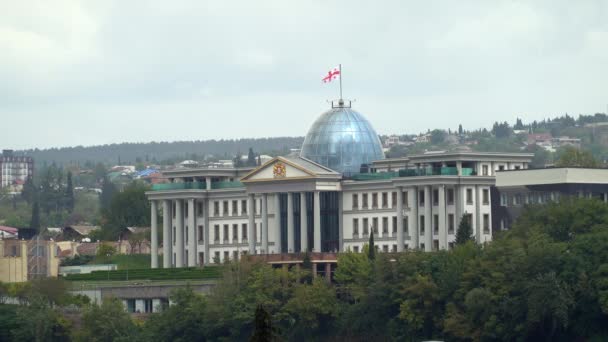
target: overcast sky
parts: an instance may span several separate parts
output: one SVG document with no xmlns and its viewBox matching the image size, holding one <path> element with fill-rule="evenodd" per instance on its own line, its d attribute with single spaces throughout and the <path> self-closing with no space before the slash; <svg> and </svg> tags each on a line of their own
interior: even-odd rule
<svg viewBox="0 0 608 342">
<path fill-rule="evenodd" d="M 333 1 L 324 0 L 290 1 L 166 1 L 24 1 L 0 0 L 0 148 L 38 148 L 109 143 L 304 135 L 315 118 L 329 107 L 326 100 L 338 97 L 338 83 L 322 84 L 321 77 L 331 68 L 342 62 L 345 98 L 356 99 L 355 108 L 365 115 L 380 134 L 418 133 L 429 128 L 488 127 L 496 120 L 513 123 L 517 116 L 530 120 L 565 114 L 605 112 L 608 98 L 608 1 Z"/>
</svg>

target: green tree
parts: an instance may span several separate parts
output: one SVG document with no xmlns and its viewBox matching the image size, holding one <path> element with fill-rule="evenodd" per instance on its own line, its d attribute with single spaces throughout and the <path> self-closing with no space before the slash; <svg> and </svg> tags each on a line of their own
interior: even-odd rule
<svg viewBox="0 0 608 342">
<path fill-rule="evenodd" d="M 40 233 L 41 224 L 40 223 L 40 209 L 38 201 L 35 201 L 32 208 L 32 213 L 30 223 L 30 228 L 35 230 Z"/>
<path fill-rule="evenodd" d="M 72 172 L 68 170 L 67 177 L 67 183 L 65 191 L 65 206 L 67 210 L 71 213 L 74 209 L 75 200 L 74 197 L 74 192 L 72 178 Z"/>
<path fill-rule="evenodd" d="M 105 224 L 102 225 L 103 234 L 105 238 L 115 240 L 125 231 L 127 227 L 137 226 L 141 227 L 150 226 L 150 205 L 145 194 L 149 187 L 139 182 L 133 182 L 126 187 L 122 192 L 118 192 L 111 198 L 110 205 L 104 212 Z"/>
<path fill-rule="evenodd" d="M 47 300 L 38 295 L 33 295 L 28 298 L 28 305 L 21 305 L 17 310 L 17 320 L 20 326 L 13 331 L 13 339 L 16 341 L 34 341 L 38 342 L 55 341 L 69 341 L 69 331 L 70 327 L 68 322 L 60 316 L 60 314 L 51 307 Z"/>
<path fill-rule="evenodd" d="M 285 311 L 289 313 L 295 320 L 295 324 L 289 332 L 289 337 L 294 338 L 298 338 L 307 337 L 314 340 L 318 340 L 322 336 L 331 330 L 330 327 L 337 314 L 337 301 L 334 289 L 323 279 L 319 277 L 314 279 L 312 284 L 297 285 L 294 290 L 293 294 L 285 305 Z"/>
<path fill-rule="evenodd" d="M 471 215 L 466 213 L 462 217 L 458 229 L 456 233 L 456 237 L 455 241 L 456 245 L 461 245 L 467 243 L 468 241 L 472 241 L 472 234 Z"/>
<path fill-rule="evenodd" d="M 373 229 L 372 229 L 369 240 L 369 245 L 368 243 L 369 248 L 368 253 L 368 259 L 371 261 L 375 260 L 376 255 L 376 250 L 374 240 L 374 233 Z"/>
<path fill-rule="evenodd" d="M 561 167 L 582 167 L 595 168 L 599 166 L 599 162 L 595 159 L 591 153 L 587 151 L 583 151 L 573 147 L 568 146 L 558 152 L 558 159 L 556 162 L 556 166 Z"/>
<path fill-rule="evenodd" d="M 82 329 L 79 333 L 77 339 L 83 341 L 106 342 L 119 341 L 131 341 L 138 337 L 139 330 L 132 320 L 130 316 L 125 310 L 121 301 L 115 298 L 105 298 L 101 305 L 93 304 L 84 312 L 82 319 Z"/>
<path fill-rule="evenodd" d="M 100 208 L 103 210 L 101 211 L 109 209 L 112 199 L 117 190 L 114 184 L 110 181 L 106 175 L 104 175 L 102 181 L 102 191 L 100 195 Z"/>
<path fill-rule="evenodd" d="M 256 161 L 256 155 L 251 147 L 250 147 L 248 152 L 247 165 L 248 166 L 256 166 L 257 162 Z"/>
<path fill-rule="evenodd" d="M 257 308 L 255 313 L 254 324 L 254 330 L 252 335 L 249 340 L 251 342 L 267 342 L 275 340 L 271 317 L 261 304 Z"/>
<path fill-rule="evenodd" d="M 447 135 L 446 131 L 442 130 L 436 129 L 432 131 L 431 132 L 431 143 L 434 144 L 441 144 L 444 142 Z"/>
<path fill-rule="evenodd" d="M 33 180 L 33 177 L 28 177 L 23 187 L 23 190 L 21 194 L 22 198 L 30 205 L 36 200 L 37 196 L 37 190 Z"/>
</svg>

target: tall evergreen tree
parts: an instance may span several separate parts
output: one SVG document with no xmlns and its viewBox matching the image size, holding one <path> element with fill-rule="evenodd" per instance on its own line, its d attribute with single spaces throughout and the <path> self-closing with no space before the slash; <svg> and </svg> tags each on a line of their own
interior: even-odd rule
<svg viewBox="0 0 608 342">
<path fill-rule="evenodd" d="M 71 171 L 68 171 L 67 176 L 67 185 L 65 191 L 65 206 L 69 213 L 73 212 L 75 202 L 74 195 L 72 178 L 72 174 Z"/>
<path fill-rule="evenodd" d="M 251 342 L 268 342 L 274 340 L 274 336 L 272 324 L 271 317 L 268 312 L 264 309 L 261 304 L 256 307 L 254 322 L 254 329 L 252 335 L 249 340 Z"/>
<path fill-rule="evenodd" d="M 372 229 L 369 240 L 369 246 L 368 255 L 368 259 L 372 261 L 375 260 L 375 254 L 376 252 L 374 240 L 374 233 L 373 229 Z"/>
<path fill-rule="evenodd" d="M 116 187 L 114 185 L 107 177 L 108 176 L 104 176 L 102 184 L 102 192 L 100 196 L 100 206 L 102 210 L 107 210 L 110 206 L 112 197 L 116 191 Z"/>
<path fill-rule="evenodd" d="M 254 149 L 250 147 L 248 152 L 247 165 L 248 166 L 256 166 L 256 156 L 253 150 Z"/>
<path fill-rule="evenodd" d="M 459 124 L 458 130 L 458 134 L 461 135 L 463 135 L 463 129 L 461 124 Z"/>
<path fill-rule="evenodd" d="M 36 231 L 40 231 L 40 210 L 38 201 L 36 200 L 33 205 L 31 218 L 30 225 L 30 229 L 35 229 Z"/>
<path fill-rule="evenodd" d="M 466 213 L 465 213 L 462 218 L 457 231 L 455 243 L 458 245 L 466 244 L 465 243 L 472 240 L 471 234 L 472 236 L 471 215 Z"/>
<path fill-rule="evenodd" d="M 33 203 L 36 197 L 36 188 L 33 181 L 33 180 L 32 176 L 28 177 L 23 187 L 23 190 L 21 194 L 22 198 L 29 204 Z"/>
</svg>

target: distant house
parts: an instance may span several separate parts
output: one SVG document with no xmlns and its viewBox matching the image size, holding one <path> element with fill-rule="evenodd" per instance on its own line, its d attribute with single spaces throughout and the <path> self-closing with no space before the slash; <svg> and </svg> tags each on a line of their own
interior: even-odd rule
<svg viewBox="0 0 608 342">
<path fill-rule="evenodd" d="M 0 239 L 17 239 L 18 237 L 18 233 L 19 229 L 17 228 L 5 226 L 0 226 Z"/>
<path fill-rule="evenodd" d="M 548 143 L 551 144 L 553 138 L 551 134 L 549 133 L 531 133 L 533 134 L 528 134 L 527 139 L 527 144 L 530 145 L 536 144 L 539 145 L 544 143 Z"/>
<path fill-rule="evenodd" d="M 63 240 L 70 240 L 81 241 L 84 239 L 88 238 L 90 234 L 94 231 L 98 230 L 101 228 L 98 226 L 75 225 L 64 227 L 61 238 Z"/>
<path fill-rule="evenodd" d="M 580 148 L 581 146 L 581 139 L 577 138 L 573 138 L 565 136 L 561 136 L 563 137 L 557 137 L 552 139 L 552 144 L 554 148 L 558 148 L 567 146 L 571 146 L 576 148 Z"/>
</svg>

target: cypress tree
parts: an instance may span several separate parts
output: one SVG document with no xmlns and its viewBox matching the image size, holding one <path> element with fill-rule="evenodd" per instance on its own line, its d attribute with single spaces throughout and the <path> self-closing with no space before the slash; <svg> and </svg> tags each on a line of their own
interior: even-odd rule
<svg viewBox="0 0 608 342">
<path fill-rule="evenodd" d="M 40 230 L 40 210 L 38 201 L 36 200 L 33 205 L 31 218 L 30 225 L 30 229 L 34 229 L 39 232 Z"/>
<path fill-rule="evenodd" d="M 370 235 L 369 243 L 368 258 L 368 259 L 372 261 L 375 260 L 375 252 L 376 252 L 375 248 L 374 237 L 374 233 L 373 228 Z"/>
<path fill-rule="evenodd" d="M 254 322 L 254 329 L 252 335 L 249 340 L 251 342 L 265 342 L 274 340 L 274 335 L 271 318 L 269 313 L 265 310 L 261 304 L 256 307 Z"/>
<path fill-rule="evenodd" d="M 70 213 L 73 212 L 75 200 L 74 195 L 72 178 L 72 174 L 71 171 L 68 171 L 67 176 L 67 184 L 65 194 L 65 204 L 66 208 Z"/>
<path fill-rule="evenodd" d="M 456 245 L 460 245 L 464 244 L 469 241 L 473 241 L 472 240 L 471 234 L 472 236 L 471 215 L 469 214 L 465 213 L 462 218 L 457 231 L 456 235 L 456 239 L 455 241 Z"/>
</svg>

